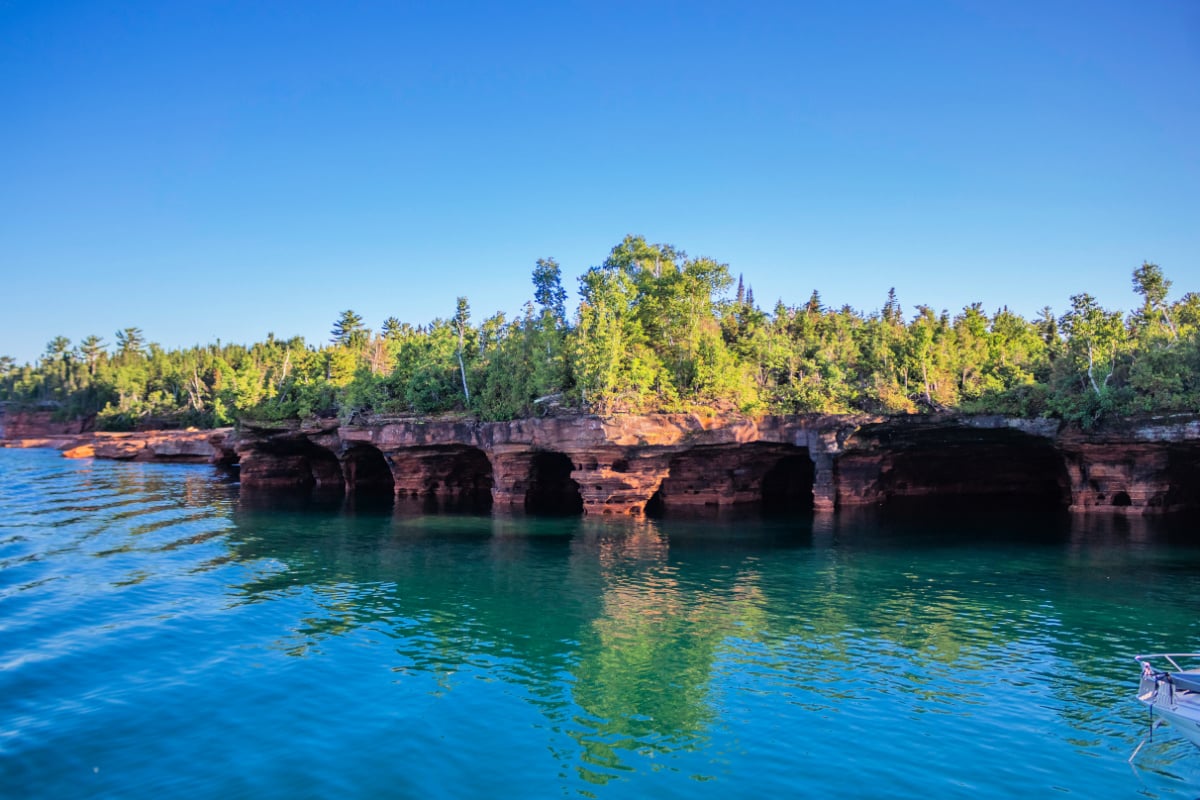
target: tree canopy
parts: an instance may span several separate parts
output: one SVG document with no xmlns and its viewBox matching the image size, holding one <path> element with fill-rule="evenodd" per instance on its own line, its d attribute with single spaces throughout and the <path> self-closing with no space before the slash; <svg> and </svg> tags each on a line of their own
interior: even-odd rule
<svg viewBox="0 0 1200 800">
<path fill-rule="evenodd" d="M 741 275 L 735 282 L 727 264 L 629 235 L 578 279 L 580 302 L 570 315 L 560 265 L 552 258 L 537 259 L 532 271 L 533 297 L 514 320 L 499 312 L 477 323 L 465 295 L 441 318 L 417 325 L 388 316 L 375 334 L 355 311 L 345 309 L 334 322 L 328 344 L 267 338 L 250 346 L 218 344 L 166 351 L 133 326 L 117 331 L 113 349 L 98 335 L 87 336 L 75 347 L 63 336 L 53 338 L 36 364 L 21 364 L 0 355 L 0 399 L 14 406 L 51 406 L 64 416 L 97 414 L 100 428 L 228 424 L 240 418 L 275 419 L 368 415 L 456 414 L 494 420 L 547 414 L 677 411 L 765 413 L 917 413 L 942 410 L 1057 417 L 1089 425 L 1107 415 L 1200 410 L 1200 294 L 1170 298 L 1171 283 L 1158 265 L 1146 261 L 1132 272 L 1132 287 L 1142 303 L 1129 313 L 1104 308 L 1086 291 L 1070 297 L 1068 310 L 1057 317 L 1048 306 L 1030 321 L 1004 307 L 991 312 L 975 302 L 955 314 L 916 304 L 907 315 L 894 289 L 882 293 L 879 311 L 825 307 L 817 290 L 799 306 L 779 301 L 769 312 L 758 307 Z"/>
</svg>

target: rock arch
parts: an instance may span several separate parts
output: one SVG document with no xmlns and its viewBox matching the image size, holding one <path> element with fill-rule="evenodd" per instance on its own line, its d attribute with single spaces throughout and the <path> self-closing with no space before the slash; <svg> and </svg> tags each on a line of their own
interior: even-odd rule
<svg viewBox="0 0 1200 800">
<path fill-rule="evenodd" d="M 873 504 L 895 509 L 1004 510 L 1050 510 L 1067 508 L 1072 500 L 1071 481 L 1066 462 L 1049 439 L 1005 428 L 924 428 L 892 433 L 884 448 L 870 448 L 846 454 L 836 462 L 839 505 Z"/>
<path fill-rule="evenodd" d="M 344 451 L 341 458 L 341 465 L 347 493 L 390 494 L 394 493 L 394 482 L 390 466 L 382 451 L 372 445 L 363 443 L 352 443 Z"/>
<path fill-rule="evenodd" d="M 465 445 L 438 445 L 432 446 L 397 449 L 388 454 L 397 498 L 420 500 L 428 506 L 433 500 L 433 507 L 446 507 L 467 510 L 486 510 L 492 503 L 493 471 L 492 463 L 484 451 L 476 447 Z"/>
<path fill-rule="evenodd" d="M 666 513 L 725 507 L 761 508 L 770 511 L 812 511 L 815 468 L 807 448 L 782 443 L 752 442 L 695 447 L 676 454 L 669 461 L 666 475 L 657 490 L 647 503 L 647 513 Z"/>
<path fill-rule="evenodd" d="M 267 441 L 251 450 L 239 451 L 241 480 L 244 484 L 272 488 L 297 488 L 304 489 L 343 490 L 345 483 L 341 463 L 333 450 L 304 438 Z"/>
</svg>

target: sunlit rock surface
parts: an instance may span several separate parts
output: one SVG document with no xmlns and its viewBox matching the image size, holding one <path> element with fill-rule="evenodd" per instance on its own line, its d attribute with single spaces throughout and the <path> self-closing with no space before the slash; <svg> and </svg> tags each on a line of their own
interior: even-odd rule
<svg viewBox="0 0 1200 800">
<path fill-rule="evenodd" d="M 737 417 L 660 414 L 558 417 L 500 422 L 380 418 L 345 426 L 334 420 L 278 423 L 244 422 L 237 431 L 152 431 L 124 434 L 91 433 L 85 422 L 56 423 L 47 415 L 12 415 L 5 422 L 6 446 L 56 446 L 68 456 L 153 461 L 239 463 L 243 487 L 389 494 L 433 508 L 463 506 L 550 513 L 625 514 L 684 513 L 746 507 L 823 513 L 856 507 L 966 509 L 1029 509 L 1136 514 L 1188 511 L 1200 508 L 1200 417 L 1178 416 L 1121 420 L 1088 432 L 1050 420 L 1029 420 L 992 416 L 922 415 L 895 417 L 824 415 Z"/>
<path fill-rule="evenodd" d="M 233 427 L 208 430 L 154 430 L 125 433 L 93 432 L 93 418 L 57 421 L 47 412 L 0 414 L 0 445 L 11 447 L 48 447 L 58 449 L 68 458 L 100 458 L 146 462 L 179 463 L 209 463 L 228 464 L 236 461 L 237 455 L 232 445 Z"/>
<path fill-rule="evenodd" d="M 883 417 L 820 415 L 723 418 L 665 414 L 605 417 L 581 416 L 494 423 L 383 419 L 350 427 L 333 424 L 243 425 L 236 442 L 244 485 L 327 487 L 341 483 L 346 491 L 391 491 L 401 497 L 488 503 L 498 508 L 567 513 L 620 514 L 759 506 L 770 509 L 827 511 L 858 506 L 913 506 L 1090 511 L 1133 514 L 1188 510 L 1200 506 L 1200 421 L 1174 417 L 1125 422 L 1095 431 L 1081 431 L 1050 420 L 1026 420 L 992 416 L 932 416 Z"/>
</svg>

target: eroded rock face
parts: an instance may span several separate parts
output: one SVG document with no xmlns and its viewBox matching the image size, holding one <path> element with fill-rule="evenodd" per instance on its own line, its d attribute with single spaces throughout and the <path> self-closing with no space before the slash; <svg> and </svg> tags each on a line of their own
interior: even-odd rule
<svg viewBox="0 0 1200 800">
<path fill-rule="evenodd" d="M 246 486 L 283 489 L 340 488 L 344 485 L 344 476 L 335 451 L 342 446 L 334 425 L 323 428 L 294 425 L 267 429 L 243 429 L 235 441 L 242 485 Z"/>
<path fill-rule="evenodd" d="M 43 411 L 29 412 L 21 411 L 0 414 L 0 438 L 12 440 L 25 440 L 48 439 L 70 436 L 77 436 L 94 430 L 95 415 L 67 420 L 55 420 L 53 413 Z"/>
<path fill-rule="evenodd" d="M 929 503 L 941 507 L 1098 510 L 1137 514 L 1185 510 L 1200 507 L 1200 421 L 1153 420 L 1100 432 L 1061 431 L 1057 421 L 979 417 L 923 416 L 892 418 L 819 415 L 728 419 L 685 415 L 560 418 L 493 423 L 384 420 L 352 428 L 287 426 L 242 432 L 238 446 L 246 485 L 303 484 L 329 485 L 341 480 L 348 492 L 388 485 L 401 497 L 481 500 L 487 494 L 498 509 L 622 514 L 752 505 L 823 512 L 841 508 Z M 363 478 L 370 453 L 371 476 Z"/>
<path fill-rule="evenodd" d="M 833 509 L 834 495 L 826 443 L 837 442 L 837 428 L 846 420 L 829 417 L 738 419 L 726 420 L 688 415 L 557 418 L 494 423 L 383 420 L 376 424 L 341 428 L 286 425 L 244 428 L 238 442 L 244 486 L 320 485 L 340 479 L 349 493 L 388 483 L 381 466 L 387 466 L 393 491 L 400 497 L 483 501 L 485 493 L 495 508 L 536 512 L 607 514 L 638 514 L 652 503 L 666 508 L 713 507 L 771 502 L 800 507 Z M 337 463 L 342 474 L 319 479 L 314 470 Z M 373 463 L 371 479 L 364 478 L 364 464 Z M 810 450 L 813 442 L 820 451 L 816 458 Z M 818 478 L 816 463 L 826 470 Z"/>
<path fill-rule="evenodd" d="M 50 447 L 62 450 L 66 458 L 98 458 L 144 462 L 173 463 L 196 463 L 231 464 L 236 462 L 237 456 L 232 443 L 233 428 L 209 430 L 152 431 L 128 433 L 88 433 L 40 438 L 5 439 L 4 445 L 14 447 Z"/>
<path fill-rule="evenodd" d="M 356 426 L 340 426 L 334 421 L 243 426 L 239 432 L 158 431 L 133 434 L 83 434 L 51 440 L 74 457 L 90 456 L 151 461 L 240 461 L 243 486 L 386 494 L 427 503 L 543 513 L 633 514 L 747 506 L 825 512 L 858 507 L 893 507 L 924 503 L 943 508 L 1053 509 L 1128 514 L 1200 510 L 1200 417 L 1174 417 L 1124 422 L 1096 431 L 1061 429 L 1056 421 L 992 417 L 917 416 L 893 418 L 821 415 L 731 418 L 666 415 L 555 418 L 495 423 L 384 419 Z"/>
<path fill-rule="evenodd" d="M 681 507 L 713 507 L 762 503 L 786 506 L 789 497 L 795 507 L 812 507 L 814 466 L 807 449 L 790 445 L 754 441 L 740 444 L 701 445 L 678 453 L 670 458 L 658 490 L 658 498 L 664 508 Z"/>
<path fill-rule="evenodd" d="M 997 508 L 1054 509 L 1070 504 L 1070 483 L 1064 461 L 1054 444 L 1058 426 L 1015 426 L 994 417 L 991 424 L 965 425 L 956 420 L 887 422 L 864 425 L 845 442 L 836 466 L 839 506 L 864 505 L 918 506 L 924 503 L 956 504 L 966 508 Z"/>
<path fill-rule="evenodd" d="M 1200 420 L 1178 417 L 1152 421 L 1123 421 L 1096 432 L 1066 431 L 1057 444 L 1063 454 L 1071 486 L 1071 510 L 1078 512 L 1097 512 L 1134 514 L 1176 512 L 1200 508 Z"/>
</svg>

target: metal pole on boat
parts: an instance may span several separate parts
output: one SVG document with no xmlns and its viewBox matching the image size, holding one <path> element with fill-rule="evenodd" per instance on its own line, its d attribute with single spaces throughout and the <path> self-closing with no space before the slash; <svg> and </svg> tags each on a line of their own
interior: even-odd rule
<svg viewBox="0 0 1200 800">
<path fill-rule="evenodd" d="M 1127 761 L 1132 765 L 1135 758 L 1143 747 L 1148 743 L 1152 742 L 1154 729 L 1164 723 L 1165 719 L 1159 719 L 1155 720 L 1153 717 L 1153 707 L 1149 707 L 1151 722 L 1149 733 L 1146 737 L 1144 737 L 1129 757 Z"/>
</svg>

